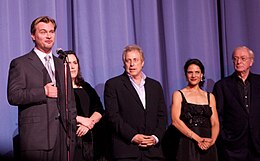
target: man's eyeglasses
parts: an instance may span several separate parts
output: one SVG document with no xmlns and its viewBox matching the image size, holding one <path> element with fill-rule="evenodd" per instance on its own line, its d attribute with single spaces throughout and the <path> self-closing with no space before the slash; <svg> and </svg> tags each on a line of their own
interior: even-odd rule
<svg viewBox="0 0 260 161">
<path fill-rule="evenodd" d="M 249 57 L 234 57 L 232 58 L 233 62 L 237 62 L 238 60 L 242 60 L 240 61 L 245 62 L 251 58 Z"/>
</svg>

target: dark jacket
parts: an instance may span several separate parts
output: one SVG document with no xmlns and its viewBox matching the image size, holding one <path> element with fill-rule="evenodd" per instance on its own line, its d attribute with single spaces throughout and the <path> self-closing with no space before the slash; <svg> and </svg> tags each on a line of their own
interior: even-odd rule
<svg viewBox="0 0 260 161">
<path fill-rule="evenodd" d="M 57 138 L 57 131 L 60 124 L 63 124 L 63 131 L 65 134 L 65 118 L 66 120 L 65 101 L 64 76 L 64 68 L 63 61 L 54 56 L 53 56 L 55 68 L 55 75 L 58 91 L 58 99 L 47 98 L 45 94 L 44 86 L 51 81 L 50 77 L 46 69 L 41 61 L 33 50 L 25 55 L 15 59 L 10 63 L 10 67 L 8 81 L 8 100 L 11 105 L 18 105 L 18 118 L 20 142 L 20 146 L 21 150 L 49 150 L 53 148 Z M 69 84 L 68 93 L 69 122 L 68 126 L 70 138 L 75 142 L 76 118 L 76 108 L 74 96 L 72 89 L 70 75 L 67 83 Z"/>
<path fill-rule="evenodd" d="M 250 73 L 248 77 L 248 81 L 250 82 L 250 107 L 248 112 L 246 108 L 242 97 L 239 91 L 237 83 L 238 81 L 238 77 L 236 73 L 233 73 L 232 75 L 225 78 L 217 82 L 214 87 L 213 92 L 216 98 L 217 108 L 219 116 L 220 124 L 220 138 L 225 146 L 227 146 L 232 149 L 239 149 L 248 143 L 248 138 L 251 138 L 254 146 L 260 154 L 260 75 Z"/>
<path fill-rule="evenodd" d="M 121 75 L 111 79 L 106 82 L 105 87 L 104 95 L 106 116 L 107 116 L 108 120 L 112 125 L 113 130 L 112 135 L 113 156 L 116 158 L 139 157 L 142 152 L 144 157 L 154 157 L 158 158 L 162 157 L 161 144 L 160 146 L 161 140 L 166 128 L 166 107 L 164 99 L 163 92 L 162 88 L 159 82 L 147 77 L 145 80 L 146 106 L 146 109 L 144 109 L 143 105 L 127 74 L 125 73 Z M 159 138 L 159 143 L 149 148 L 145 149 L 141 149 L 135 144 L 131 142 L 132 138 L 137 134 L 154 135 Z"/>
</svg>

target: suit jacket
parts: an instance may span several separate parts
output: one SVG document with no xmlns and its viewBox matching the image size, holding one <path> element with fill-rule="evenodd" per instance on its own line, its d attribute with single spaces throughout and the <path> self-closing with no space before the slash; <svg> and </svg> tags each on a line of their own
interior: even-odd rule
<svg viewBox="0 0 260 161">
<path fill-rule="evenodd" d="M 65 100 L 64 69 L 63 60 L 56 58 L 58 57 L 53 56 L 55 68 L 56 85 L 58 89 L 58 99 L 47 98 L 45 94 L 44 86 L 51 81 L 50 77 L 44 65 L 33 50 L 27 54 L 17 58 L 11 61 L 10 65 L 8 81 L 8 100 L 11 105 L 18 105 L 18 118 L 19 128 L 20 146 L 21 150 L 49 150 L 53 148 L 55 142 L 58 137 L 58 130 L 61 123 L 64 128 L 63 130 L 65 133 L 66 122 Z M 76 121 L 75 119 L 76 115 L 76 107 L 74 98 L 74 94 L 72 90 L 71 80 L 69 74 L 68 85 L 69 83 L 68 96 L 69 100 L 68 103 L 69 111 L 68 115 L 69 119 L 68 124 L 69 128 L 68 132 L 72 141 L 75 137 Z"/>
<path fill-rule="evenodd" d="M 222 139 L 224 145 L 233 148 L 238 149 L 244 146 L 248 141 L 248 137 L 251 137 L 256 150 L 260 153 L 260 76 L 252 73 L 249 74 L 248 79 L 250 83 L 250 107 L 248 112 L 244 104 L 243 99 L 239 91 L 237 83 L 238 81 L 238 77 L 236 73 L 233 73 L 232 75 L 225 78 L 217 82 L 214 87 L 213 92 L 216 98 L 217 108 L 219 116 L 220 122 L 220 139 Z"/>
<path fill-rule="evenodd" d="M 146 104 L 146 108 L 145 110 L 140 99 L 127 74 L 125 73 L 121 75 L 111 79 L 106 82 L 105 87 L 104 95 L 105 107 L 105 113 L 109 122 L 111 123 L 113 129 L 112 136 L 113 156 L 116 158 L 139 157 L 141 152 L 147 157 L 162 157 L 162 154 L 160 142 L 163 134 L 166 128 L 166 107 L 164 99 L 163 92 L 162 88 L 159 82 L 147 77 L 145 80 Z M 141 149 L 135 144 L 131 142 L 132 138 L 137 134 L 154 135 L 159 138 L 159 143 L 149 148 L 145 149 Z"/>
</svg>

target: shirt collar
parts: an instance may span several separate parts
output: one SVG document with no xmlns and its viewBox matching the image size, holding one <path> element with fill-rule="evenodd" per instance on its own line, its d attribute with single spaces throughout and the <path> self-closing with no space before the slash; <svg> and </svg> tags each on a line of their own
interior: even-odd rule
<svg viewBox="0 0 260 161">
<path fill-rule="evenodd" d="M 47 54 L 43 52 L 38 49 L 37 49 L 35 46 L 34 51 L 38 56 L 41 60 L 44 60 L 44 58 Z M 54 59 L 53 58 L 52 51 L 49 53 L 48 54 L 50 56 L 50 60 Z"/>
<path fill-rule="evenodd" d="M 243 81 L 238 75 L 235 71 L 233 74 L 233 75 L 237 81 L 239 81 L 243 82 Z M 252 74 L 250 71 L 249 74 L 245 81 L 245 82 L 249 81 L 250 83 L 252 75 Z"/>
<path fill-rule="evenodd" d="M 143 73 L 145 72 L 141 72 L 141 81 L 140 86 L 143 86 L 145 84 L 145 80 L 147 76 Z M 130 74 L 127 74 L 131 82 L 136 84 L 133 78 Z"/>
</svg>

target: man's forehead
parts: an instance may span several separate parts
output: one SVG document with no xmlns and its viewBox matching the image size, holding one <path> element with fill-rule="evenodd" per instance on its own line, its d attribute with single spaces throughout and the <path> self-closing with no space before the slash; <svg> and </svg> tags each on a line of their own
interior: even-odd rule
<svg viewBox="0 0 260 161">
<path fill-rule="evenodd" d="M 42 28 L 49 27 L 49 26 L 53 27 L 54 30 L 54 26 L 51 22 L 47 23 L 43 22 L 39 22 L 38 25 L 37 23 L 35 27 L 38 28 Z"/>
<path fill-rule="evenodd" d="M 126 53 L 126 57 L 140 57 L 141 56 L 140 52 L 136 50 L 131 50 L 133 51 L 130 51 Z"/>
<path fill-rule="evenodd" d="M 240 48 L 242 49 L 238 49 L 234 52 L 234 56 L 248 56 L 249 54 L 248 50 L 246 49 L 244 49 Z"/>
</svg>

